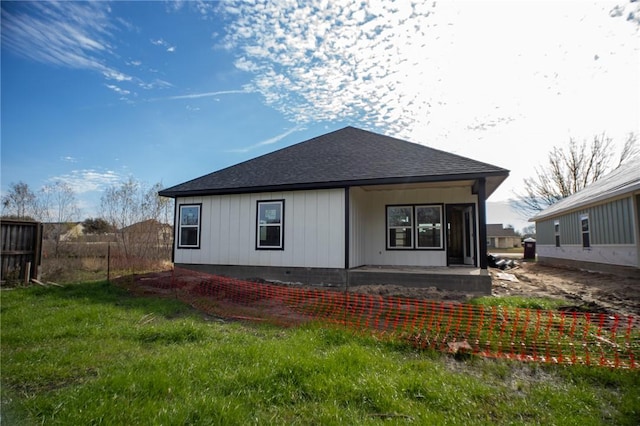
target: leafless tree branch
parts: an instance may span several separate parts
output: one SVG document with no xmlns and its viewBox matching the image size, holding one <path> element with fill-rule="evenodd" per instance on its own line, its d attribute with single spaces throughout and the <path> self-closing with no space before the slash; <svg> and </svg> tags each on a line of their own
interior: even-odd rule
<svg viewBox="0 0 640 426">
<path fill-rule="evenodd" d="M 640 149 L 637 136 L 634 132 L 629 134 L 620 152 L 618 161 L 612 167 L 612 160 L 615 156 L 615 145 L 613 140 L 604 133 L 594 136 L 590 144 L 585 141 L 578 143 L 573 137 L 565 147 L 555 147 L 549 152 L 546 165 L 535 167 L 535 176 L 523 179 L 523 190 L 514 192 L 515 198 L 512 203 L 515 209 L 524 217 L 528 218 L 558 201 L 584 188 L 620 166 L 640 157 Z"/>
</svg>

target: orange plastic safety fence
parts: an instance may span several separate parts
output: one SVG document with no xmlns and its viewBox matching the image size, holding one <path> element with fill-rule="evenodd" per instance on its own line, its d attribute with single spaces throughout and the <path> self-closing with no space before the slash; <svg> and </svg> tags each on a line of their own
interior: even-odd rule
<svg viewBox="0 0 640 426">
<path fill-rule="evenodd" d="M 586 313 L 477 305 L 362 294 L 326 289 L 314 289 L 254 282 L 176 269 L 171 284 L 177 296 L 200 309 L 222 316 L 272 322 L 283 325 L 292 325 L 310 321 L 320 321 L 361 331 L 365 330 L 394 339 L 400 339 L 421 348 L 453 352 L 467 352 L 490 357 L 559 364 L 577 364 L 635 369 L 640 368 L 637 360 L 640 353 L 640 330 L 634 317 L 593 313 Z"/>
</svg>

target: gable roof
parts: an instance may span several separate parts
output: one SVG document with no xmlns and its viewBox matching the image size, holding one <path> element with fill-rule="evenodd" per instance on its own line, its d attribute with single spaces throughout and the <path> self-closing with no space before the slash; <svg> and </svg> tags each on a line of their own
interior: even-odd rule
<svg viewBox="0 0 640 426">
<path fill-rule="evenodd" d="M 557 202 L 530 219 L 530 221 L 538 221 L 561 214 L 570 210 L 574 210 L 583 207 L 617 197 L 640 190 L 640 168 L 637 162 L 631 162 L 620 167 L 581 190 Z"/>
<path fill-rule="evenodd" d="M 155 231 L 167 230 L 171 230 L 172 226 L 168 224 L 162 223 L 155 219 L 148 219 L 143 221 L 135 223 L 131 225 L 121 228 L 119 232 L 142 233 L 147 233 Z"/>
<path fill-rule="evenodd" d="M 488 197 L 508 175 L 509 171 L 505 169 L 414 143 L 352 127 L 346 127 L 209 174 L 163 190 L 158 194 L 169 197 L 308 189 L 322 189 L 366 185 L 448 181 L 487 178 L 486 192 Z"/>
<path fill-rule="evenodd" d="M 514 228 L 504 228 L 502 224 L 486 224 L 486 232 L 488 237 L 519 237 L 515 232 Z"/>
</svg>

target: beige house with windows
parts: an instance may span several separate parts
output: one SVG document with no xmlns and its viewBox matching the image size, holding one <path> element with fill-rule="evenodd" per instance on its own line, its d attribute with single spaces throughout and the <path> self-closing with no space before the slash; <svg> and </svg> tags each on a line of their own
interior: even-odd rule
<svg viewBox="0 0 640 426">
<path fill-rule="evenodd" d="M 497 249 L 518 248 L 522 247 L 521 237 L 515 233 L 515 230 L 511 227 L 504 227 L 503 224 L 487 224 L 487 245 L 488 249 Z"/>
<path fill-rule="evenodd" d="M 347 127 L 160 191 L 160 195 L 176 198 L 174 261 L 176 266 L 242 278 L 255 278 L 331 286 L 356 285 L 366 279 L 375 283 L 367 273 L 378 272 L 377 283 L 423 284 L 466 291 L 490 292 L 490 278 L 487 273 L 485 201 L 509 174 L 505 169 L 417 144 L 351 127 Z M 463 268 L 463 273 L 455 273 L 455 268 Z"/>
</svg>

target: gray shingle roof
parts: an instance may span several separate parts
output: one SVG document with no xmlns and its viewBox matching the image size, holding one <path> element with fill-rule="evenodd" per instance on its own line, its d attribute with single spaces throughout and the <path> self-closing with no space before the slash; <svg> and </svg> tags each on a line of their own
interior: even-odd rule
<svg viewBox="0 0 640 426">
<path fill-rule="evenodd" d="M 515 230 L 512 228 L 504 228 L 502 224 L 486 224 L 487 233 L 487 237 L 519 237 L 515 234 Z"/>
<path fill-rule="evenodd" d="M 628 194 L 630 194 L 640 189 L 640 165 L 637 160 L 634 160 L 623 166 L 622 166 L 579 191 L 555 203 L 529 220 L 532 221 L 539 221 L 563 214 L 569 211 L 584 207 Z"/>
<path fill-rule="evenodd" d="M 161 191 L 160 195 L 172 197 L 181 196 L 259 192 L 283 190 L 333 188 L 358 185 L 402 183 L 476 179 L 482 177 L 491 178 L 491 182 L 487 181 L 487 197 L 508 176 L 509 170 L 417 144 L 351 127 L 346 127 L 203 176 Z"/>
</svg>

